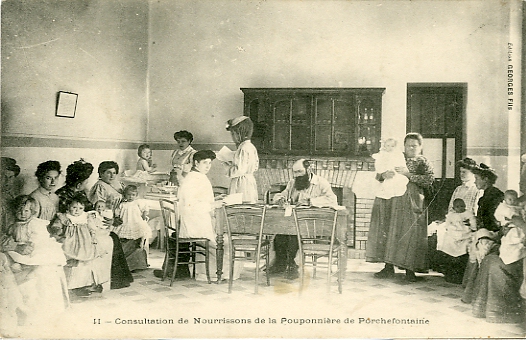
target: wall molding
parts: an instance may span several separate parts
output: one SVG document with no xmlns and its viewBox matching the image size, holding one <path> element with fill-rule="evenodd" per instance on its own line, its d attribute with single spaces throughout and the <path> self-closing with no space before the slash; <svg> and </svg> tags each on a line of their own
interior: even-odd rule
<svg viewBox="0 0 526 340">
<path fill-rule="evenodd" d="M 8 147 L 37 147 L 60 148 L 78 148 L 101 149 L 136 149 L 143 142 L 135 141 L 103 140 L 97 140 L 61 137 L 22 136 L 10 136 L 3 135 L 1 138 L 3 148 Z"/>
<path fill-rule="evenodd" d="M 58 148 L 115 149 L 137 149 L 139 145 L 146 143 L 150 145 L 153 150 L 174 150 L 176 146 L 176 142 L 151 142 L 137 141 L 115 140 L 86 139 L 78 138 L 50 136 L 14 135 L 1 135 L 1 144 L 2 148 L 10 147 L 13 148 L 35 147 Z M 223 144 L 235 151 L 235 144 L 231 143 L 210 143 L 192 144 L 195 149 L 199 150 L 203 149 L 220 150 Z"/>
<path fill-rule="evenodd" d="M 137 149 L 139 145 L 146 143 L 150 145 L 153 150 L 174 150 L 176 146 L 176 142 L 165 142 L 159 141 L 153 142 L 118 140 L 85 139 L 79 138 L 52 136 L 11 135 L 1 135 L 1 147 L 38 147 L 61 148 L 78 148 L 101 149 Z M 468 147 L 466 151 L 469 156 L 492 156 L 496 157 L 503 156 L 520 156 L 520 150 L 497 147 Z M 220 150 L 222 146 L 226 146 L 233 150 L 237 149 L 234 143 L 231 142 L 227 143 L 196 143 L 192 144 L 195 149 L 200 150 L 205 149 Z"/>
<path fill-rule="evenodd" d="M 492 156 L 496 157 L 503 156 L 511 156 L 518 155 L 520 154 L 520 150 L 515 150 L 506 148 L 496 147 L 495 148 L 489 147 L 468 147 L 467 150 L 467 155 L 472 156 Z"/>
</svg>

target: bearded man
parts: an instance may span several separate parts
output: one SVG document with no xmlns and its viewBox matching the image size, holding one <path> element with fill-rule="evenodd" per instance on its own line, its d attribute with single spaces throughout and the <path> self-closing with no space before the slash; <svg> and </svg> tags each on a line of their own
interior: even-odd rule
<svg viewBox="0 0 526 340">
<path fill-rule="evenodd" d="M 293 179 L 289 181 L 284 191 L 275 195 L 273 199 L 273 203 L 280 204 L 288 202 L 297 206 L 304 205 L 304 206 L 325 207 L 337 206 L 337 197 L 333 192 L 330 184 L 327 180 L 312 173 L 309 162 L 303 158 L 294 163 L 292 167 L 293 173 Z M 269 269 L 269 274 L 284 274 L 287 279 L 294 279 L 298 278 L 298 266 L 295 261 L 296 254 L 299 248 L 296 235 L 287 235 L 277 234 L 274 239 L 275 260 L 273 264 Z"/>
</svg>

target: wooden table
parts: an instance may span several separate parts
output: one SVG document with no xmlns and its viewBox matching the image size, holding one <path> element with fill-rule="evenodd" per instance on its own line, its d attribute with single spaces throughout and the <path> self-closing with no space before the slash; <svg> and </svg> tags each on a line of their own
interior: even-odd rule
<svg viewBox="0 0 526 340">
<path fill-rule="evenodd" d="M 284 216 L 284 209 L 271 207 L 266 210 L 264 234 L 279 234 L 296 235 L 295 221 L 293 216 Z M 340 244 L 340 259 L 338 262 L 338 269 L 342 271 L 342 276 L 345 277 L 345 273 L 347 262 L 347 224 L 348 210 L 338 210 L 337 217 L 336 236 Z M 217 261 L 217 283 L 220 283 L 222 274 L 224 249 L 224 235 L 226 232 L 226 223 L 223 208 L 216 209 L 216 217 L 217 247 L 216 251 Z M 259 229 L 253 232 L 257 234 Z"/>
</svg>

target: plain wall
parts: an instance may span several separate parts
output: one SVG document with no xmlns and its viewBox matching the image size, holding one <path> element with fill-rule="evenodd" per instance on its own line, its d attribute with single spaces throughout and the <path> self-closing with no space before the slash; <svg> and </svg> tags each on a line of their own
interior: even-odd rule
<svg viewBox="0 0 526 340">
<path fill-rule="evenodd" d="M 506 140 L 500 137 L 508 128 L 502 116 L 506 111 L 505 88 L 507 11 L 502 1 L 219 1 L 183 1 L 161 0 L 150 2 L 150 120 L 149 141 L 171 141 L 171 136 L 176 129 L 191 129 L 202 142 L 223 142 L 231 140 L 223 127 L 226 119 L 242 114 L 243 97 L 239 87 L 386 87 L 383 108 L 383 134 L 403 137 L 406 114 L 406 87 L 408 82 L 468 82 L 467 124 L 469 148 L 506 148 Z M 486 134 L 479 133 L 481 127 L 489 127 Z"/>
<path fill-rule="evenodd" d="M 2 56 L 1 92 L 2 156 L 14 157 L 22 167 L 21 180 L 23 184 L 22 192 L 26 193 L 37 185 L 33 175 L 38 163 L 51 159 L 59 160 L 64 168 L 74 160 L 82 157 L 94 164 L 95 168 L 101 160 L 115 160 L 123 167 L 135 167 L 137 144 L 146 140 L 147 120 L 148 2 L 141 0 L 77 0 L 59 1 L 7 0 L 2 2 Z M 74 119 L 55 116 L 57 94 L 60 90 L 79 94 Z"/>
<path fill-rule="evenodd" d="M 243 113 L 243 96 L 240 87 L 386 87 L 383 102 L 382 135 L 403 138 L 406 131 L 406 83 L 468 83 L 465 147 L 469 156 L 495 167 L 501 176 L 500 185 L 506 187 L 508 144 L 508 130 L 506 78 L 509 13 L 509 2 L 495 0 L 473 1 L 245 1 L 218 0 L 214 1 L 158 0 L 150 2 L 150 121 L 147 140 L 161 144 L 172 140 L 173 131 L 188 129 L 194 133 L 197 142 L 222 144 L 231 140 L 224 128 L 225 121 Z"/>
</svg>

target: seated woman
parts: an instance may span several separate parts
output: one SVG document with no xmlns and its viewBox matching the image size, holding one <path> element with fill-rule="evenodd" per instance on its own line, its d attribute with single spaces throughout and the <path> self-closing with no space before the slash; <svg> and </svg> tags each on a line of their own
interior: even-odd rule
<svg viewBox="0 0 526 340">
<path fill-rule="evenodd" d="M 434 235 L 430 236 L 429 241 L 430 267 L 435 270 L 444 274 L 445 279 L 447 282 L 459 284 L 461 283 L 468 260 L 468 256 L 466 251 L 460 252 L 445 252 L 437 249 L 438 236 L 446 236 L 445 230 L 446 226 L 444 223 L 434 222 L 428 228 L 429 233 L 437 232 L 438 235 Z M 478 166 L 475 161 L 470 158 L 465 158 L 457 163 L 462 183 L 455 189 L 449 202 L 448 213 L 454 213 L 453 201 L 460 199 L 465 203 L 465 211 L 472 214 L 477 213 L 477 202 L 482 192 L 475 184 L 475 176 L 472 170 Z M 474 229 L 476 225 L 470 225 L 469 228 Z M 440 239 L 440 244 L 444 241 Z"/>
<path fill-rule="evenodd" d="M 463 302 L 472 304 L 472 311 L 475 317 L 481 318 L 485 318 L 487 322 L 496 323 L 520 323 L 524 321 L 524 304 L 520 292 L 524 278 L 523 271 L 524 253 L 511 260 L 510 254 L 501 254 L 499 257 L 499 252 L 507 252 L 502 246 L 498 250 L 498 243 L 497 246 L 492 248 L 488 245 L 489 251 L 482 249 L 484 253 L 489 252 L 479 261 L 480 256 L 477 253 L 477 263 L 474 265 L 478 268 L 474 280 L 468 281 L 462 299 Z M 522 229 L 522 236 L 526 228 L 526 224 L 522 217 L 516 216 L 512 218 L 512 223 L 518 228 Z M 523 236 L 522 245 L 526 241 Z M 505 258 L 508 263 L 505 263 L 502 258 Z"/>
<path fill-rule="evenodd" d="M 15 214 L 16 221 L 8 227 L 7 232 L 2 238 L 2 249 L 5 253 L 10 264 L 11 271 L 15 276 L 21 294 L 28 323 L 41 322 L 57 315 L 69 306 L 66 281 L 64 274 L 63 267 L 66 263 L 66 259 L 62 251 L 61 245 L 48 233 L 47 227 L 49 222 L 36 217 L 37 204 L 33 198 L 27 195 L 17 196 L 13 202 L 13 210 Z"/>
<path fill-rule="evenodd" d="M 113 161 L 104 161 L 99 164 L 98 171 L 99 179 L 90 190 L 90 201 L 94 204 L 102 202 L 113 210 L 114 216 L 118 217 L 116 213 L 123 198 L 122 194 L 124 189 L 122 184 L 115 178 L 119 172 L 119 167 L 117 163 Z M 117 233 L 120 239 L 128 267 L 130 271 L 139 270 L 143 270 L 148 268 L 146 252 L 141 246 L 141 238 L 133 239 L 129 239 L 127 235 L 121 235 Z M 119 217 L 118 223 L 114 223 L 115 226 L 121 225 L 122 221 Z"/>
<path fill-rule="evenodd" d="M 99 179 L 92 187 L 89 194 L 90 201 L 95 205 L 98 201 L 104 202 L 114 211 L 117 209 L 122 200 L 123 186 L 121 182 L 117 180 L 117 176 L 119 173 L 119 165 L 113 161 L 104 161 L 99 164 L 98 169 Z"/>
<path fill-rule="evenodd" d="M 93 165 L 82 160 L 71 163 L 67 168 L 66 173 L 66 181 L 64 186 L 56 191 L 59 198 L 59 212 L 63 213 L 67 213 L 67 204 L 68 200 L 77 194 L 83 195 L 87 198 L 85 191 L 88 180 L 93 171 Z M 115 233 L 111 232 L 109 234 L 113 242 L 113 248 L 111 258 L 111 289 L 117 289 L 127 287 L 133 282 L 133 278 L 127 264 L 119 238 Z M 86 211 L 90 211 L 93 209 L 92 204 L 88 202 L 85 208 Z M 112 218 L 105 221 L 105 225 L 111 225 L 113 222 Z"/>
<path fill-rule="evenodd" d="M 218 279 L 215 275 L 216 271 L 216 239 L 217 235 L 214 229 L 215 208 L 220 208 L 223 204 L 222 200 L 215 201 L 212 186 L 206 174 L 209 172 L 212 162 L 216 157 L 214 152 L 210 150 L 200 150 L 193 155 L 193 165 L 192 169 L 185 178 L 178 192 L 180 221 L 181 225 L 180 230 L 180 237 L 187 238 L 206 238 L 210 240 L 210 248 L 209 261 L 211 280 Z M 204 264 L 200 264 L 196 266 L 196 280 L 206 280 L 206 273 Z M 236 262 L 236 269 L 234 272 L 234 278 L 238 278 L 243 262 Z M 224 261 L 223 272 L 228 273 L 230 268 L 229 261 Z M 225 254 L 229 254 L 228 246 L 225 242 Z"/>
<path fill-rule="evenodd" d="M 86 206 L 89 206 L 89 202 L 83 193 L 78 193 L 66 200 L 67 212 L 58 214 L 52 221 L 49 228 L 55 238 L 61 242 L 64 253 L 67 259 L 67 264 L 64 269 L 68 283 L 68 288 L 79 296 L 87 296 L 94 292 L 100 293 L 103 289 L 102 284 L 109 283 L 111 275 L 111 262 L 113 246 L 112 240 L 109 236 L 109 231 L 102 228 L 102 221 L 98 220 L 93 214 L 85 211 Z"/>
<path fill-rule="evenodd" d="M 37 205 L 37 217 L 44 220 L 51 220 L 57 213 L 59 201 L 59 197 L 54 193 L 61 171 L 61 166 L 59 162 L 51 160 L 43 163 L 39 164 L 35 173 L 39 183 L 39 187 L 30 194 L 36 201 Z"/>
</svg>

